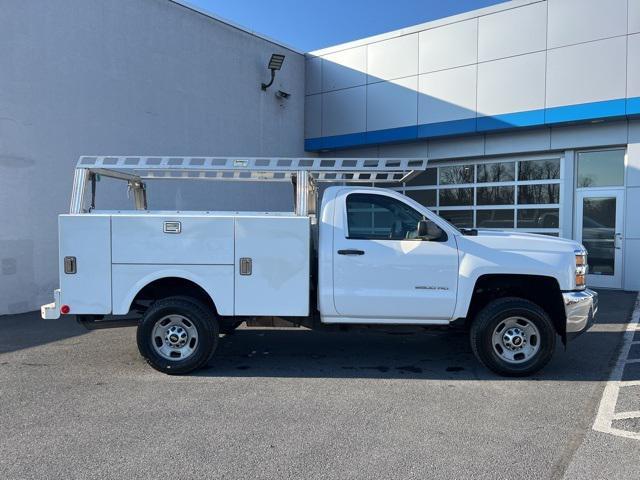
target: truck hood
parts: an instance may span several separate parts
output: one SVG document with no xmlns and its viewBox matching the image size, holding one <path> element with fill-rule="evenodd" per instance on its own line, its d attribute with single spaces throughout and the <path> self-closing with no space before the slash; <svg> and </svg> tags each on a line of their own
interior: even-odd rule
<svg viewBox="0 0 640 480">
<path fill-rule="evenodd" d="M 514 232 L 490 231 L 478 231 L 478 235 L 462 235 L 456 237 L 459 253 L 461 275 L 471 278 L 477 278 L 481 275 L 490 274 L 521 274 L 542 276 L 555 278 L 562 290 L 571 290 L 575 288 L 575 251 L 584 249 L 581 244 L 575 241 L 542 235 Z"/>
<path fill-rule="evenodd" d="M 561 253 L 565 252 L 573 255 L 575 250 L 585 249 L 581 244 L 573 240 L 538 234 L 488 230 L 478 230 L 478 236 L 464 236 L 464 239 L 484 246 L 504 251 L 555 252 Z"/>
</svg>

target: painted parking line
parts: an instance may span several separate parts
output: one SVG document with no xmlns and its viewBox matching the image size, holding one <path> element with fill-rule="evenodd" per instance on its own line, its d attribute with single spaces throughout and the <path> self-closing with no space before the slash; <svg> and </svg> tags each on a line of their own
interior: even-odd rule
<svg viewBox="0 0 640 480">
<path fill-rule="evenodd" d="M 636 386 L 640 386 L 640 380 L 631 380 L 629 381 L 621 381 L 620 384 L 621 387 Z"/>
<path fill-rule="evenodd" d="M 632 345 L 640 343 L 634 340 L 634 336 L 639 329 L 640 321 L 640 295 L 639 293 L 631 319 L 627 325 L 624 335 L 623 344 L 618 358 L 610 376 L 609 380 L 606 384 L 596 417 L 592 428 L 594 430 L 618 436 L 640 440 L 640 433 L 625 430 L 613 427 L 613 421 L 618 420 L 640 418 L 640 411 L 616 412 L 616 407 L 620 390 L 627 387 L 640 385 L 640 380 L 622 381 L 625 365 L 629 364 L 640 363 L 640 359 L 630 359 L 628 358 Z"/>
</svg>

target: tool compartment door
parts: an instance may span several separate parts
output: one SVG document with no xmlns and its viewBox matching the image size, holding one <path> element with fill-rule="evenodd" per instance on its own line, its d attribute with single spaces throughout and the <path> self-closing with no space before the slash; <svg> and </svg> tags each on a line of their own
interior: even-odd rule
<svg viewBox="0 0 640 480">
<path fill-rule="evenodd" d="M 309 315 L 310 259 L 310 221 L 308 217 L 291 216 L 275 217 L 236 217 L 235 224 L 235 314 L 243 316 L 305 316 Z"/>
<path fill-rule="evenodd" d="M 214 265 L 231 265 L 233 261 L 233 217 L 217 217 L 205 215 L 134 215 L 114 215 L 112 219 L 113 239 L 113 264 L 119 264 Z"/>
<path fill-rule="evenodd" d="M 59 215 L 59 257 L 61 304 L 69 305 L 71 314 L 110 314 L 112 309 L 111 298 L 111 221 L 109 215 Z M 75 257 L 75 273 L 65 273 L 64 261 L 65 257 Z"/>
</svg>

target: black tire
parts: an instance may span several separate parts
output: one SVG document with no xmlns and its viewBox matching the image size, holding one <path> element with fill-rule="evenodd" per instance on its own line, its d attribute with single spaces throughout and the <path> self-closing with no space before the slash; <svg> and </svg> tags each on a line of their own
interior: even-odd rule
<svg viewBox="0 0 640 480">
<path fill-rule="evenodd" d="M 554 352 L 556 340 L 556 332 L 552 322 L 547 313 L 533 302 L 518 297 L 508 297 L 495 300 L 487 305 L 478 313 L 471 326 L 470 333 L 471 348 L 477 359 L 489 369 L 503 376 L 516 377 L 528 376 L 542 369 L 550 360 Z M 501 322 L 514 317 L 520 317 L 533 324 L 539 332 L 539 338 L 535 339 L 539 349 L 528 358 L 518 361 L 522 363 L 513 363 L 506 360 L 498 353 L 503 346 L 499 345 L 494 348 L 493 334 L 498 327 L 504 325 Z M 534 340 L 530 338 L 532 345 Z"/>
<path fill-rule="evenodd" d="M 193 298 L 180 296 L 161 299 L 152 304 L 145 313 L 142 320 L 137 329 L 137 342 L 140 353 L 153 368 L 161 372 L 172 375 L 186 374 L 205 366 L 217 348 L 219 333 L 219 325 L 215 314 L 201 302 Z M 174 358 L 166 358 L 159 353 L 154 345 L 154 329 L 158 323 L 170 315 L 178 315 L 187 320 L 186 324 L 191 330 L 195 329 L 196 335 L 185 337 L 193 343 L 192 350 L 186 358 L 180 358 L 177 354 Z M 161 339 L 160 335 L 156 339 Z"/>
</svg>

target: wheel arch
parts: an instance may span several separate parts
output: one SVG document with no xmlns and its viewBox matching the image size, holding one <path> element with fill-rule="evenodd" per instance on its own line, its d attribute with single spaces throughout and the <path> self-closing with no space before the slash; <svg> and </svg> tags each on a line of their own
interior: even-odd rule
<svg viewBox="0 0 640 480">
<path fill-rule="evenodd" d="M 196 298 L 213 309 L 216 314 L 220 314 L 219 309 L 220 305 L 214 291 L 196 276 L 183 271 L 159 271 L 146 275 L 134 282 L 118 300 L 114 290 L 114 314 L 126 314 L 133 308 L 145 301 L 174 296 L 190 296 Z"/>
<path fill-rule="evenodd" d="M 481 310 L 492 300 L 505 297 L 519 297 L 530 301 L 541 307 L 550 317 L 557 333 L 561 336 L 562 340 L 566 343 L 566 315 L 561 290 L 557 279 L 550 276 L 519 274 L 487 274 L 479 276 L 474 285 L 471 300 L 466 315 L 466 319 L 469 324 Z"/>
</svg>

